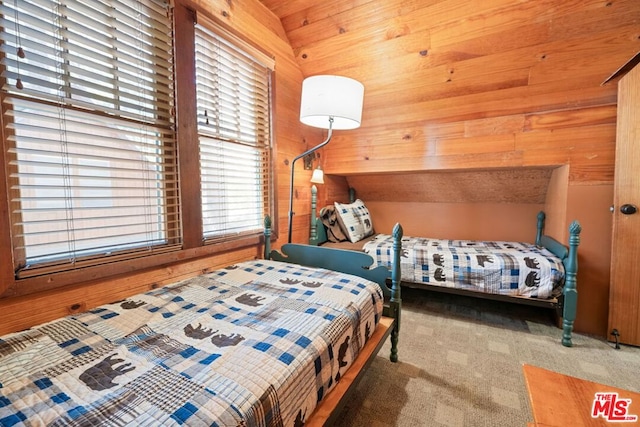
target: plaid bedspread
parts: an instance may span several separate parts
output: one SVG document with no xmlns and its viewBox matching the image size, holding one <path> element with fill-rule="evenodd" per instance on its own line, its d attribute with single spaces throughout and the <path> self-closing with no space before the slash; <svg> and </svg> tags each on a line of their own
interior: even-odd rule
<svg viewBox="0 0 640 427">
<path fill-rule="evenodd" d="M 0 338 L 0 425 L 105 426 L 139 425 L 154 426 L 300 426 L 349 366 L 373 331 L 382 312 L 382 294 L 378 285 L 356 277 L 330 271 L 261 260 L 242 263 L 79 314 Z"/>
<path fill-rule="evenodd" d="M 560 259 L 546 249 L 532 244 L 517 242 L 456 240 L 447 240 L 424 238 L 406 237 L 402 239 L 401 275 L 403 281 L 455 288 L 462 288 L 481 292 L 525 297 L 548 298 L 560 295 L 564 281 L 564 267 Z M 382 234 L 364 245 L 363 250 L 375 258 L 378 264 L 391 266 L 393 236 Z"/>
</svg>

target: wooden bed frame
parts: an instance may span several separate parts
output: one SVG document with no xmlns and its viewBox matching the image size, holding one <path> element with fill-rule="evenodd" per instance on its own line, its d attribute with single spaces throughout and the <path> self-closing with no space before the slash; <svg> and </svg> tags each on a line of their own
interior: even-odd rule
<svg viewBox="0 0 640 427">
<path fill-rule="evenodd" d="M 574 220 L 569 227 L 568 247 L 551 237 L 544 234 L 545 213 L 541 211 L 537 216 L 537 228 L 535 244 L 547 249 L 561 259 L 565 269 L 565 282 L 562 295 L 557 298 L 544 299 L 493 294 L 464 289 L 458 289 L 427 284 L 402 281 L 400 283 L 404 286 L 454 294 L 541 307 L 555 310 L 556 315 L 562 318 L 562 344 L 567 347 L 572 347 L 571 337 L 577 310 L 577 294 L 578 248 L 580 240 L 581 227 L 578 221 Z M 310 237 L 310 245 L 320 245 L 327 241 L 327 232 L 317 213 L 317 189 L 313 185 L 311 203 L 312 211 Z M 355 202 L 355 190 L 350 187 L 349 192 L 350 203 Z"/>
<path fill-rule="evenodd" d="M 330 425 L 336 421 L 344 404 L 388 337 L 391 343 L 390 358 L 391 362 L 397 362 L 401 311 L 400 263 L 402 227 L 397 223 L 393 230 L 393 263 L 391 271 L 385 267 L 368 268 L 375 262 L 371 256 L 361 252 L 310 245 L 286 243 L 281 247 L 281 251 L 271 250 L 271 218 L 266 216 L 264 232 L 265 237 L 264 258 L 314 267 L 324 268 L 365 278 L 379 284 L 384 295 L 383 315 L 378 325 L 349 369 L 337 384 L 318 405 L 313 413 L 305 422 L 305 426 L 321 426 Z"/>
</svg>

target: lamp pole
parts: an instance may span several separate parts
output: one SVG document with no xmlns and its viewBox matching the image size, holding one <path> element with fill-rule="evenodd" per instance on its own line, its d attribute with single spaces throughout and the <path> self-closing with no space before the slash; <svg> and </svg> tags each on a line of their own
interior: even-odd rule
<svg viewBox="0 0 640 427">
<path fill-rule="evenodd" d="M 317 150 L 328 144 L 331 139 L 332 135 L 332 127 L 334 119 L 333 117 L 329 117 L 329 121 L 328 134 L 326 140 L 314 147 L 295 157 L 292 162 L 291 166 L 290 181 L 289 208 L 288 221 L 288 243 L 291 243 L 292 239 L 292 222 L 294 213 L 293 210 L 293 202 L 294 180 L 294 174 L 295 162 L 301 158 L 316 151 Z"/>
</svg>

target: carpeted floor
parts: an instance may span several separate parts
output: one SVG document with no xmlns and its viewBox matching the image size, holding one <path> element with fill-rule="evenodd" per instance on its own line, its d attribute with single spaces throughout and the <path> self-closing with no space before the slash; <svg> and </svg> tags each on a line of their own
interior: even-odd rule
<svg viewBox="0 0 640 427">
<path fill-rule="evenodd" d="M 573 333 L 573 347 L 569 348 L 560 345 L 561 331 L 554 323 L 551 310 L 412 289 L 403 289 L 403 313 L 399 346 L 399 363 L 389 362 L 389 342 L 385 344 L 342 412 L 337 426 L 381 426 L 525 427 L 532 417 L 521 365 L 526 363 L 593 381 L 640 392 L 640 347 L 624 346 L 619 350 L 603 339 Z"/>
</svg>

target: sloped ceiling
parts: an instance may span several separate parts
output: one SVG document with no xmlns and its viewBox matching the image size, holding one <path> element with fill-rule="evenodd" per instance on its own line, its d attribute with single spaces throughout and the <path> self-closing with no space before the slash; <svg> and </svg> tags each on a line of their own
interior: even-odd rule
<svg viewBox="0 0 640 427">
<path fill-rule="evenodd" d="M 573 183 L 600 184 L 613 182 L 613 161 L 617 91 L 615 84 L 601 85 L 611 74 L 640 50 L 640 4 L 638 0 L 411 0 L 261 0 L 279 18 L 304 76 L 334 74 L 355 78 L 365 85 L 365 95 L 362 126 L 355 132 L 336 132 L 331 143 L 322 150 L 322 165 L 326 173 L 344 176 L 468 169 L 550 168 L 571 164 L 569 180 Z"/>
<path fill-rule="evenodd" d="M 472 171 L 438 171 L 402 174 L 382 174 L 362 176 L 354 175 L 347 178 L 350 187 L 355 188 L 357 197 L 367 201 L 441 203 L 523 203 L 544 204 L 553 169 L 547 168 L 519 168 L 515 169 L 480 170 Z"/>
<path fill-rule="evenodd" d="M 366 89 L 366 101 L 370 106 L 385 103 L 389 106 L 457 97 L 473 94 L 472 103 L 485 102 L 489 99 L 481 94 L 522 86 L 534 87 L 542 83 L 566 79 L 571 75 L 578 79 L 587 78 L 595 87 L 638 50 L 640 7 L 636 0 L 603 1 L 599 0 L 568 1 L 564 0 L 425 0 L 417 1 L 395 0 L 331 0 L 319 2 L 314 0 L 262 0 L 263 4 L 279 17 L 304 75 L 341 74 L 364 81 Z M 605 63 L 597 58 L 605 52 L 613 62 Z"/>
</svg>

